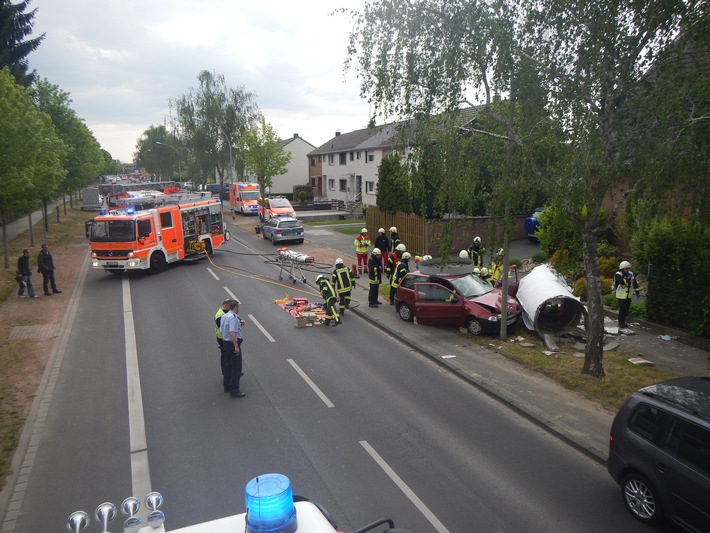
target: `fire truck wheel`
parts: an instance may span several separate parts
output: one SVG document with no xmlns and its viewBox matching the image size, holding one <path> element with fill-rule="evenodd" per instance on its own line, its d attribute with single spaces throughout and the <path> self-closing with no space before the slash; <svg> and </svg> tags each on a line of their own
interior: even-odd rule
<svg viewBox="0 0 710 533">
<path fill-rule="evenodd" d="M 150 259 L 150 269 L 149 269 L 152 274 L 157 274 L 163 271 L 165 267 L 166 263 L 165 258 L 162 254 L 158 252 L 153 254 Z"/>
</svg>

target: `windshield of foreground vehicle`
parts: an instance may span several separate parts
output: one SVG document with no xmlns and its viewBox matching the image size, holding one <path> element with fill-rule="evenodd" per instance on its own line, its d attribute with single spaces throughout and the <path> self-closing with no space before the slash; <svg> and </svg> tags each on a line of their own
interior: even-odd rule
<svg viewBox="0 0 710 533">
<path fill-rule="evenodd" d="M 131 220 L 106 220 L 102 221 L 95 221 L 92 227 L 91 234 L 91 241 L 96 242 L 131 242 L 135 240 L 135 235 L 134 231 L 135 223 Z"/>
<path fill-rule="evenodd" d="M 271 204 L 272 208 L 283 207 L 290 207 L 290 202 L 286 199 L 276 199 L 271 201 Z"/>
<path fill-rule="evenodd" d="M 243 200 L 258 200 L 260 197 L 260 193 L 257 191 L 242 191 L 241 195 Z"/>
<path fill-rule="evenodd" d="M 473 274 L 471 274 L 459 278 L 451 279 L 450 281 L 456 289 L 457 292 L 466 298 L 471 298 L 480 296 L 493 290 L 493 287 L 489 284 Z"/>
</svg>

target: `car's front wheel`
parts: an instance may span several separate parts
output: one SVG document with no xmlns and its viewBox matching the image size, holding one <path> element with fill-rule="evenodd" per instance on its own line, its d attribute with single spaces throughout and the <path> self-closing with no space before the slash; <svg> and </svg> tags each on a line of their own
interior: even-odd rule
<svg viewBox="0 0 710 533">
<path fill-rule="evenodd" d="M 663 518 L 663 513 L 658 494 L 649 481 L 643 476 L 635 472 L 624 476 L 621 485 L 621 490 L 623 498 L 627 508 L 635 518 L 647 524 L 651 525 L 659 523 Z"/>
<path fill-rule="evenodd" d="M 402 320 L 407 321 L 412 321 L 414 316 L 411 307 L 405 303 L 398 303 L 397 310 L 398 314 Z"/>
<path fill-rule="evenodd" d="M 477 336 L 481 335 L 483 329 L 481 323 L 477 319 L 473 317 L 469 317 L 466 322 L 466 327 L 468 331 L 471 335 Z"/>
</svg>

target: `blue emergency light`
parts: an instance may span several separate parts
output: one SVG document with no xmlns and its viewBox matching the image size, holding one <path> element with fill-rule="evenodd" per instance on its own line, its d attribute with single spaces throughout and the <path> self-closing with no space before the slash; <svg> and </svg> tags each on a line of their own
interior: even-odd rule
<svg viewBox="0 0 710 533">
<path fill-rule="evenodd" d="M 297 526 L 296 510 L 293 501 L 293 495 L 289 479 L 282 474 L 270 473 L 253 478 L 245 487 L 246 519 L 247 533 L 295 533 Z"/>
<path fill-rule="evenodd" d="M 135 214 L 135 209 L 133 205 L 127 205 L 125 209 L 125 211 L 127 215 L 131 215 Z"/>
<path fill-rule="evenodd" d="M 99 215 L 106 215 L 107 211 L 106 209 L 102 208 L 100 209 L 99 210 Z"/>
</svg>

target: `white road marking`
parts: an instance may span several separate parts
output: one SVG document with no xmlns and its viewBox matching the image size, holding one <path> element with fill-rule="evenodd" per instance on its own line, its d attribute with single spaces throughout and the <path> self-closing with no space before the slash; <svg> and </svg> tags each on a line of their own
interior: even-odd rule
<svg viewBox="0 0 710 533">
<path fill-rule="evenodd" d="M 251 320 L 261 331 L 270 342 L 274 343 L 276 342 L 275 340 L 266 330 L 255 318 L 253 315 L 249 314 L 248 316 Z"/>
<path fill-rule="evenodd" d="M 225 286 L 224 289 L 230 297 L 236 301 L 241 305 L 241 301 L 236 297 L 229 288 Z"/>
<path fill-rule="evenodd" d="M 438 533 L 450 533 L 449 531 L 430 510 L 396 473 L 382 458 L 367 441 L 359 441 L 368 453 L 398 487 L 433 526 Z"/>
<path fill-rule="evenodd" d="M 298 365 L 294 360 L 288 358 L 287 362 L 288 361 L 291 365 L 304 380 L 320 398 L 325 404 L 329 408 L 335 407 L 334 405 L 322 391 L 318 387 L 306 374 Z"/>
<path fill-rule="evenodd" d="M 132 493 L 140 498 L 152 491 L 148 457 L 144 415 L 138 363 L 137 348 L 130 290 L 129 278 L 124 276 L 122 282 L 123 298 L 124 330 L 126 353 L 126 361 L 128 396 L 128 407 L 132 482 Z"/>
<path fill-rule="evenodd" d="M 220 279 L 213 271 L 212 269 L 208 267 L 207 270 L 214 278 L 214 279 L 219 281 Z"/>
</svg>

